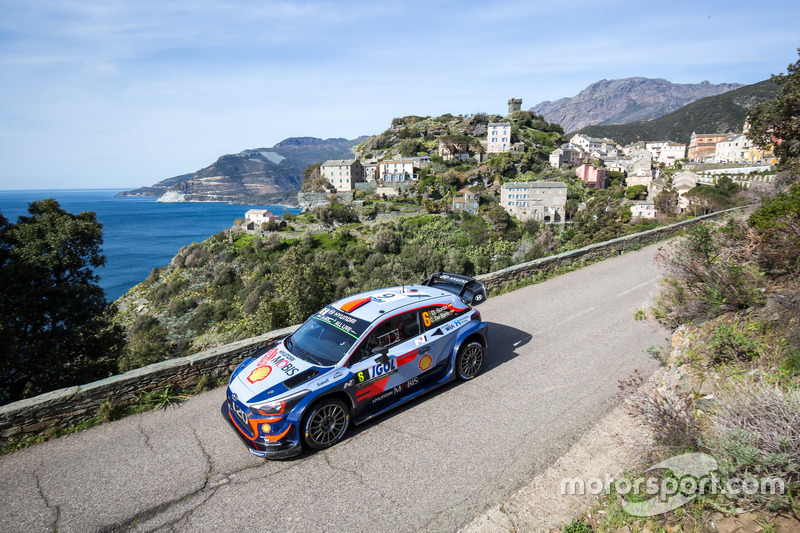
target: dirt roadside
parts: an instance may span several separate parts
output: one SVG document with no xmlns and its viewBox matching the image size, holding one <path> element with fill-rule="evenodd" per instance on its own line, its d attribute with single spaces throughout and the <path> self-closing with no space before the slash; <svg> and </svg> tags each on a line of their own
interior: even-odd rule
<svg viewBox="0 0 800 533">
<path fill-rule="evenodd" d="M 586 481 L 592 478 L 606 479 L 607 473 L 615 477 L 627 469 L 637 466 L 653 443 L 646 425 L 627 412 L 629 408 L 623 403 L 604 417 L 589 430 L 562 456 L 551 466 L 510 498 L 488 510 L 460 529 L 460 533 L 559 532 L 564 524 L 579 516 L 597 502 L 597 496 L 588 493 L 581 495 L 562 494 L 562 482 L 566 479 L 578 478 Z M 659 369 L 650 379 L 660 381 L 664 369 Z"/>
</svg>

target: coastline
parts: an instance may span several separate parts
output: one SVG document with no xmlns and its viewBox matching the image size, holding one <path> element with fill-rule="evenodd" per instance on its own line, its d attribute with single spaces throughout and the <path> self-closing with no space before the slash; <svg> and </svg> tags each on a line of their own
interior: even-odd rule
<svg viewBox="0 0 800 533">
<path fill-rule="evenodd" d="M 26 215 L 30 201 L 55 198 L 63 209 L 74 214 L 84 211 L 94 211 L 103 227 L 103 252 L 106 257 L 106 265 L 96 270 L 108 301 L 115 301 L 132 287 L 146 279 L 152 269 L 168 264 L 182 246 L 201 241 L 231 226 L 235 219 L 243 217 L 249 208 L 267 208 L 279 215 L 288 210 L 299 212 L 299 207 L 268 202 L 240 204 L 219 201 L 211 202 L 193 201 L 157 204 L 154 197 L 136 196 L 116 196 L 122 189 L 109 189 L 53 189 L 0 191 L 0 212 L 10 221 Z"/>
<path fill-rule="evenodd" d="M 265 205 L 278 206 L 289 209 L 301 208 L 296 198 L 299 191 L 286 191 L 266 194 L 258 196 L 248 197 L 217 199 L 173 191 L 148 192 L 150 191 L 137 192 L 142 189 L 124 190 L 116 194 L 115 197 L 124 198 L 157 198 L 154 202 L 161 203 L 207 203 L 255 206 Z"/>
</svg>

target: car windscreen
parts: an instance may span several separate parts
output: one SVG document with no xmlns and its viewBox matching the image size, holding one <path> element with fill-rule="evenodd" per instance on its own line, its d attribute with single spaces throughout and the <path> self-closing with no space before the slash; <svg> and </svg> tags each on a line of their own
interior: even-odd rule
<svg viewBox="0 0 800 533">
<path fill-rule="evenodd" d="M 315 314 L 293 333 L 286 344 L 288 349 L 300 357 L 325 366 L 334 365 L 340 361 L 370 324 L 368 321 L 362 320 L 344 312 L 328 306 Z"/>
</svg>

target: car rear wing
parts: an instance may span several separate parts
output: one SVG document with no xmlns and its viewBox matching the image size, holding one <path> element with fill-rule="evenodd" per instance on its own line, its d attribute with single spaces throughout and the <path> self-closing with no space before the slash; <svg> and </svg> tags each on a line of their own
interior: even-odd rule
<svg viewBox="0 0 800 533">
<path fill-rule="evenodd" d="M 442 272 L 436 272 L 420 283 L 425 286 L 435 287 L 446 291 L 458 296 L 464 303 L 474 306 L 486 301 L 487 297 L 484 285 L 473 278 L 466 276 L 457 274 Z"/>
</svg>

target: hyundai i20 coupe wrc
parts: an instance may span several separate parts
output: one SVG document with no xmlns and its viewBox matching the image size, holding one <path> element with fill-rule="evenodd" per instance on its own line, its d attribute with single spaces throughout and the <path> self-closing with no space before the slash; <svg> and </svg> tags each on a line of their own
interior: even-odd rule
<svg viewBox="0 0 800 533">
<path fill-rule="evenodd" d="M 470 380 L 480 372 L 488 347 L 487 325 L 473 307 L 486 299 L 485 287 L 475 279 L 455 274 L 439 272 L 419 284 L 373 290 L 336 301 L 314 314 L 292 334 L 273 345 L 261 349 L 241 363 L 231 375 L 222 413 L 251 451 L 258 456 L 275 459 L 300 454 L 303 448 L 324 449 L 341 441 L 351 423 L 360 424 L 426 392 L 455 379 Z"/>
</svg>

